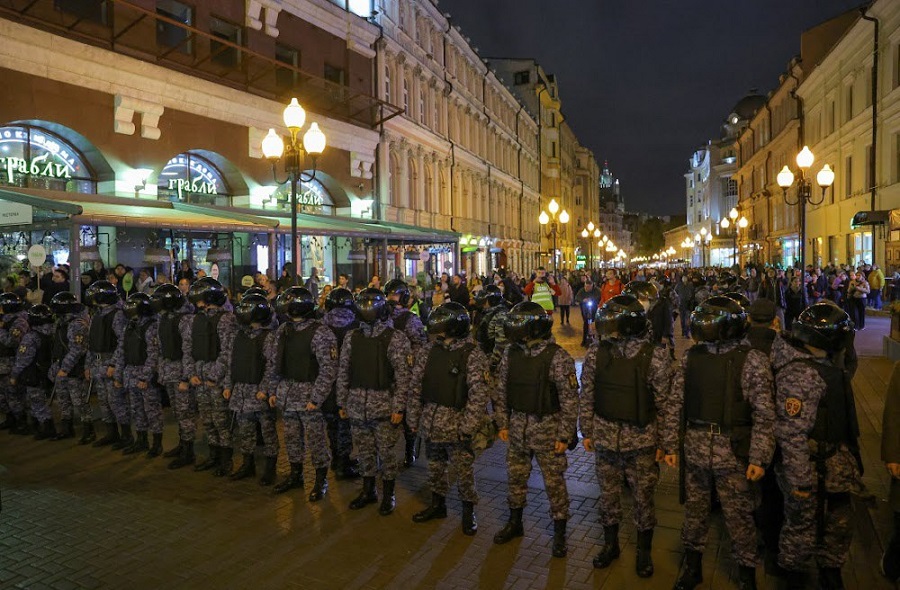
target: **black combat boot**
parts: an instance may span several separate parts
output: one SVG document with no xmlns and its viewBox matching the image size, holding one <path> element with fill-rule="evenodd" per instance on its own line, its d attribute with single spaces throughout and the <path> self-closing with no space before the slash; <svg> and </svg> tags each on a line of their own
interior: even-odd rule
<svg viewBox="0 0 900 590">
<path fill-rule="evenodd" d="M 423 523 L 435 519 L 442 519 L 447 517 L 446 501 L 445 496 L 432 492 L 431 504 L 423 510 L 414 514 L 412 520 L 417 523 Z"/>
<path fill-rule="evenodd" d="M 121 434 L 119 440 L 111 445 L 111 450 L 122 450 L 134 444 L 135 441 L 133 437 L 130 424 L 121 425 Z"/>
<path fill-rule="evenodd" d="M 842 590 L 845 588 L 843 582 L 841 568 L 822 568 L 820 567 L 818 571 L 819 573 L 819 587 L 823 590 Z"/>
<path fill-rule="evenodd" d="M 408 468 L 414 465 L 417 459 L 417 450 L 416 446 L 417 438 L 417 434 L 413 433 L 405 433 L 405 451 L 404 466 Z"/>
<path fill-rule="evenodd" d="M 123 450 L 123 455 L 128 455 L 135 454 L 149 450 L 148 434 L 147 431 L 136 431 L 136 435 L 133 443 L 124 449 Z"/>
<path fill-rule="evenodd" d="M 152 438 L 152 444 L 149 449 L 147 453 L 148 458 L 154 458 L 160 456 L 162 453 L 162 433 L 153 433 Z"/>
<path fill-rule="evenodd" d="M 79 445 L 86 445 L 91 443 L 96 440 L 96 435 L 94 426 L 93 422 L 82 422 L 83 429 L 83 433 L 81 437 L 78 442 Z"/>
<path fill-rule="evenodd" d="M 218 465 L 213 472 L 214 477 L 225 477 L 230 475 L 233 467 L 233 447 L 230 446 L 226 447 L 219 447 L 219 460 Z M 254 471 L 251 475 L 255 475 Z"/>
<path fill-rule="evenodd" d="M 265 465 L 263 474 L 259 480 L 259 484 L 264 487 L 272 485 L 276 478 L 277 455 L 273 457 L 265 456 Z"/>
<path fill-rule="evenodd" d="M 166 451 L 161 455 L 165 458 L 174 458 L 180 456 L 182 452 L 183 447 L 185 443 L 179 439 L 178 445 L 168 451 Z"/>
<path fill-rule="evenodd" d="M 60 428 L 57 433 L 52 439 L 52 440 L 56 441 L 70 438 L 74 438 L 73 419 L 62 419 L 60 424 Z"/>
<path fill-rule="evenodd" d="M 244 479 L 256 475 L 255 464 L 255 457 L 253 453 L 243 453 L 242 456 L 243 461 L 241 467 L 231 474 L 230 478 L 235 481 Z"/>
<path fill-rule="evenodd" d="M 183 441 L 181 449 L 181 455 L 168 464 L 168 469 L 173 470 L 178 469 L 185 466 L 195 464 L 194 442 L 190 441 Z"/>
<path fill-rule="evenodd" d="M 683 560 L 681 574 L 674 587 L 674 590 L 692 590 L 703 581 L 702 572 L 702 553 L 697 551 L 690 550 L 686 550 Z"/>
<path fill-rule="evenodd" d="M 462 531 L 464 535 L 473 536 L 477 531 L 477 522 L 474 510 L 474 502 L 462 501 Z"/>
<path fill-rule="evenodd" d="M 222 448 L 217 445 L 210 444 L 207 459 L 195 465 L 194 470 L 198 472 L 212 469 L 218 466 L 222 452 Z"/>
<path fill-rule="evenodd" d="M 361 509 L 367 505 L 375 503 L 379 500 L 375 488 L 375 477 L 365 476 L 363 478 L 363 487 L 359 495 L 349 504 L 349 508 L 355 510 Z"/>
<path fill-rule="evenodd" d="M 654 530 L 649 529 L 645 531 L 638 531 L 637 536 L 637 553 L 636 557 L 635 570 L 638 576 L 642 578 L 648 578 L 652 576 L 654 572 L 654 566 L 652 558 L 652 542 Z"/>
<path fill-rule="evenodd" d="M 552 554 L 554 557 L 561 558 L 566 557 L 567 553 L 566 535 L 567 523 L 567 519 L 554 520 L 554 535 L 552 543 Z"/>
<path fill-rule="evenodd" d="M 104 422 L 105 429 L 106 431 L 103 437 L 95 441 L 92 446 L 97 448 L 117 443 L 120 439 L 117 422 Z"/>
<path fill-rule="evenodd" d="M 380 507 L 379 508 L 379 514 L 382 516 L 390 515 L 394 511 L 395 505 L 395 498 L 394 494 L 395 480 L 383 480 L 383 495 Z"/>
<path fill-rule="evenodd" d="M 309 502 L 316 502 L 323 499 L 328 490 L 328 484 L 327 479 L 328 467 L 319 467 L 321 468 L 316 468 L 314 485 L 308 497 Z"/>
<path fill-rule="evenodd" d="M 756 590 L 756 568 L 753 566 L 739 566 L 738 586 L 740 590 Z"/>
<path fill-rule="evenodd" d="M 292 489 L 303 488 L 304 484 L 303 469 L 303 463 L 290 463 L 291 469 L 290 473 L 286 479 L 274 487 L 273 492 L 277 494 L 286 492 Z"/>
<path fill-rule="evenodd" d="M 493 540 L 495 544 L 505 544 L 513 539 L 524 535 L 522 519 L 523 508 L 511 508 L 508 522 L 505 525 L 498 533 L 496 533 Z"/>
<path fill-rule="evenodd" d="M 604 545 L 601 551 L 593 558 L 593 566 L 598 569 L 602 569 L 610 566 L 613 561 L 619 557 L 620 553 L 620 549 L 618 541 L 619 525 L 603 526 L 604 538 Z"/>
</svg>

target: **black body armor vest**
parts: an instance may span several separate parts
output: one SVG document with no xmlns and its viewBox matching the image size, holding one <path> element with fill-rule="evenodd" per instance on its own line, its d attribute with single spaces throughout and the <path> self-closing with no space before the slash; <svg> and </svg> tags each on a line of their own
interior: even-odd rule
<svg viewBox="0 0 900 590">
<path fill-rule="evenodd" d="M 171 361 L 179 361 L 183 359 L 182 342 L 182 337 L 179 329 L 181 320 L 183 316 L 181 314 L 165 313 L 160 315 L 158 330 L 160 346 L 160 353 L 163 359 Z"/>
<path fill-rule="evenodd" d="M 261 384 L 264 375 L 266 359 L 264 349 L 264 343 L 269 331 L 262 331 L 255 337 L 251 337 L 242 330 L 238 330 L 235 336 L 232 355 L 231 370 L 231 379 L 233 384 Z"/>
<path fill-rule="evenodd" d="M 557 413 L 560 409 L 559 397 L 556 385 L 550 375 L 552 359 L 560 346 L 550 342 L 542 352 L 535 357 L 530 357 L 518 346 L 512 346 L 509 350 L 508 373 L 506 391 L 507 401 L 509 408 L 518 412 L 538 416 L 544 416 Z"/>
<path fill-rule="evenodd" d="M 613 344 L 603 342 L 598 347 L 595 373 L 594 412 L 604 419 L 636 425 L 643 428 L 652 422 L 656 416 L 655 400 L 648 384 L 648 378 L 654 347 L 652 343 L 645 343 L 633 358 L 620 357 L 613 354 Z"/>
<path fill-rule="evenodd" d="M 223 311 L 210 316 L 202 312 L 196 314 L 193 320 L 192 331 L 192 356 L 195 361 L 210 362 L 217 360 L 221 350 L 221 345 L 218 332 L 218 326 L 225 312 Z"/>
<path fill-rule="evenodd" d="M 113 328 L 114 318 L 118 311 L 114 310 L 99 317 L 95 316 L 91 320 L 90 325 L 88 343 L 88 348 L 90 352 L 104 354 L 114 352 L 118 343 L 118 339 Z"/>
<path fill-rule="evenodd" d="M 468 344 L 456 350 L 450 350 L 436 343 L 431 349 L 427 360 L 422 385 L 422 395 L 424 401 L 461 410 L 465 407 L 468 397 L 467 374 L 467 364 L 469 356 L 474 348 L 474 344 Z"/>
<path fill-rule="evenodd" d="M 318 362 L 313 352 L 311 342 L 320 324 L 316 322 L 300 331 L 289 328 L 285 330 L 283 340 L 279 343 L 278 360 L 278 373 L 284 378 L 292 381 L 307 383 L 316 381 L 319 371 Z"/>
<path fill-rule="evenodd" d="M 391 388 L 393 382 L 394 372 L 387 353 L 390 341 L 395 329 L 387 328 L 378 336 L 373 338 L 367 337 L 360 331 L 354 332 L 351 337 L 351 375 L 350 384 L 351 388 L 378 390 L 386 390 Z"/>
</svg>

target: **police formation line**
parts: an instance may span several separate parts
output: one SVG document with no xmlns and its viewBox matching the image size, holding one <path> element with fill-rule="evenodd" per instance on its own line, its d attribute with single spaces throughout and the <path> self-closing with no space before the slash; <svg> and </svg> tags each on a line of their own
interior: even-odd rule
<svg viewBox="0 0 900 590">
<path fill-rule="evenodd" d="M 772 480 L 783 493 L 784 526 L 773 537 L 790 587 L 803 588 L 809 563 L 815 557 L 820 587 L 838 589 L 851 538 L 850 493 L 858 488 L 861 470 L 854 399 L 849 383 L 855 364 L 852 324 L 844 311 L 825 302 L 807 308 L 784 338 L 770 328 L 775 311 L 764 299 L 751 304 L 737 296 L 712 296 L 690 314 L 694 344 L 677 365 L 650 335 L 646 313 L 658 295 L 651 283 L 635 282 L 596 311 L 595 324 L 600 340 L 589 347 L 579 384 L 573 358 L 551 338 L 552 317 L 535 301 L 508 308 L 498 288 L 488 286 L 479 294 L 476 326 L 465 308 L 453 302 L 435 308 L 424 323 L 407 309 L 409 290 L 401 280 L 354 295 L 341 287 L 329 293 L 321 320 L 309 290 L 290 287 L 271 306 L 263 294 L 250 291 L 228 313 L 225 289 L 214 279 L 202 278 L 191 286 L 187 298 L 173 285 L 162 285 L 150 296 L 137 292 L 121 305 L 114 285 L 100 280 L 87 290 L 88 312 L 69 292 L 27 309 L 13 293 L 0 294 L 0 375 L 0 410 L 8 416 L 3 426 L 18 434 L 37 430 L 36 438 L 74 438 L 73 420 L 82 422 L 81 442 L 155 457 L 162 454 L 163 396 L 168 396 L 178 425 L 180 445 L 168 452 L 170 470 L 188 466 L 237 480 L 256 475 L 255 450 L 261 437 L 265 462 L 259 484 L 274 484 L 279 447 L 275 411 L 281 414 L 290 473 L 274 490 L 304 489 L 303 466 L 307 446 L 316 475 L 308 500 L 319 501 L 327 492 L 329 466 L 342 478 L 356 475 L 350 449 L 355 446 L 363 489 L 349 505 L 354 510 L 379 502 L 375 476 L 381 475 L 380 515 L 391 515 L 400 461 L 394 450 L 400 437 L 425 440 L 432 503 L 412 517 L 417 523 L 447 516 L 446 496 L 453 481 L 459 486 L 462 533 L 476 534 L 474 460 L 497 437 L 507 444 L 509 519 L 493 539 L 499 545 L 522 536 L 527 483 L 535 458 L 542 474 L 554 524 L 552 555 L 564 558 L 569 507 L 566 452 L 580 443 L 595 456 L 603 540 L 593 566 L 605 569 L 620 556 L 621 496 L 630 488 L 637 539 L 636 573 L 643 578 L 653 575 L 654 496 L 661 463 L 681 469 L 684 559 L 675 589 L 691 589 L 702 582 L 701 560 L 707 535 L 712 491 L 717 490 L 739 571 L 738 586 L 754 589 L 759 553 L 754 515 L 757 481 Z M 198 461 L 193 450 L 198 420 L 206 434 L 210 455 Z M 101 439 L 94 432 L 94 395 L 105 430 Z M 51 405 L 55 401 L 62 419 L 58 433 L 54 426 Z M 235 443 L 242 454 L 241 466 L 232 472 Z"/>
</svg>

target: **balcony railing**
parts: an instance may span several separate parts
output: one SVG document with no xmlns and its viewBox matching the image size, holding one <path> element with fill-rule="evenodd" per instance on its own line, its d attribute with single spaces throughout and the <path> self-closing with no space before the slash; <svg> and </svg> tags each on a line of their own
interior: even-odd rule
<svg viewBox="0 0 900 590">
<path fill-rule="evenodd" d="M 403 109 L 343 85 L 312 75 L 293 65 L 246 48 L 240 43 L 199 29 L 126 0 L 0 0 L 0 16 L 77 41 L 109 50 L 260 96 L 284 102 L 294 96 L 310 110 L 318 114 L 373 129 L 388 119 L 401 114 Z M 246 28 L 234 27 L 240 36 L 246 36 Z"/>
</svg>

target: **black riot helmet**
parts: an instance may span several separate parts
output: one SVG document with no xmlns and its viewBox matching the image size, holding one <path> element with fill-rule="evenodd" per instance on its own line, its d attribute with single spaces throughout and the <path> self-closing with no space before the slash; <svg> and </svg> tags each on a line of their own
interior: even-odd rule
<svg viewBox="0 0 900 590">
<path fill-rule="evenodd" d="M 176 285 L 172 284 L 162 284 L 156 288 L 151 297 L 154 308 L 157 311 L 173 312 L 178 310 L 184 305 L 185 299 L 184 295 Z"/>
<path fill-rule="evenodd" d="M 502 290 L 496 285 L 491 284 L 485 286 L 475 294 L 474 299 L 476 304 L 482 308 L 486 302 L 487 307 L 494 307 L 500 304 L 504 301 L 504 296 Z"/>
<path fill-rule="evenodd" d="M 647 309 L 655 304 L 659 299 L 659 290 L 655 284 L 645 281 L 631 281 L 625 287 L 623 294 L 631 295 Z"/>
<path fill-rule="evenodd" d="M 9 292 L 0 294 L 0 309 L 5 314 L 17 313 L 23 309 L 23 303 L 20 297 L 14 293 Z"/>
<path fill-rule="evenodd" d="M 390 314 L 390 309 L 385 294 L 380 290 L 373 287 L 369 287 L 360 292 L 355 299 L 355 308 L 358 318 L 365 323 L 372 323 L 378 320 L 383 320 L 388 318 Z"/>
<path fill-rule="evenodd" d="M 142 292 L 132 294 L 128 297 L 124 305 L 124 310 L 125 316 L 129 318 L 144 317 L 148 317 L 154 314 L 154 308 L 151 296 Z"/>
<path fill-rule="evenodd" d="M 428 316 L 426 323 L 426 328 L 429 335 L 443 336 L 459 338 L 463 338 L 467 336 L 471 323 L 471 319 L 465 307 L 456 302 L 449 302 L 433 309 Z"/>
<path fill-rule="evenodd" d="M 48 305 L 38 304 L 29 308 L 27 312 L 27 323 L 32 327 L 49 324 L 54 321 L 53 313 Z"/>
<path fill-rule="evenodd" d="M 852 341 L 854 326 L 847 313 L 838 306 L 828 303 L 817 303 L 806 308 L 792 324 L 791 334 L 794 339 L 811 346 L 833 353 L 841 351 Z"/>
<path fill-rule="evenodd" d="M 531 301 L 524 301 L 515 305 L 506 316 L 504 324 L 504 333 L 509 341 L 522 344 L 529 340 L 550 338 L 553 320 L 539 304 Z"/>
<path fill-rule="evenodd" d="M 724 297 L 725 296 L 734 300 L 739 304 L 744 311 L 749 313 L 749 308 L 751 304 L 750 300 L 742 293 L 735 291 L 724 293 Z"/>
<path fill-rule="evenodd" d="M 598 335 L 605 336 L 616 334 L 622 337 L 630 337 L 639 336 L 645 333 L 648 327 L 646 310 L 639 300 L 631 294 L 621 294 L 610 299 L 597 310 L 595 317 L 595 324 Z"/>
<path fill-rule="evenodd" d="M 410 297 L 410 290 L 407 283 L 399 279 L 391 279 L 384 287 L 384 293 L 387 298 L 393 295 L 397 295 L 399 304 L 404 307 L 408 304 Z"/>
<path fill-rule="evenodd" d="M 354 309 L 354 298 L 352 292 L 348 289 L 343 287 L 334 288 L 326 297 L 325 302 L 325 308 L 327 312 L 337 308 Z"/>
<path fill-rule="evenodd" d="M 707 299 L 692 312 L 690 325 L 693 338 L 698 341 L 709 342 L 720 342 L 728 340 L 740 339 L 745 335 L 748 328 L 748 317 L 746 312 L 737 301 L 725 296 L 717 295 Z"/>
<path fill-rule="evenodd" d="M 80 312 L 84 306 L 79 302 L 74 294 L 68 291 L 64 291 L 56 294 L 51 298 L 50 308 L 53 313 L 58 316 L 64 316 Z"/>
<path fill-rule="evenodd" d="M 86 291 L 86 303 L 91 306 L 106 305 L 113 305 L 119 301 L 119 295 L 115 286 L 110 282 L 106 280 L 98 280 L 91 284 Z"/>
<path fill-rule="evenodd" d="M 296 286 L 292 286 L 281 293 L 276 300 L 276 312 L 292 319 L 299 319 L 312 317 L 316 310 L 316 302 L 310 290 L 304 287 Z"/>
<path fill-rule="evenodd" d="M 264 297 L 268 298 L 268 292 L 263 288 L 259 286 L 252 286 L 245 291 L 241 294 L 241 298 L 251 295 L 260 295 Z"/>
<path fill-rule="evenodd" d="M 249 325 L 253 323 L 268 324 L 271 320 L 273 312 L 268 300 L 263 296 L 255 294 L 243 297 L 235 308 L 235 316 L 238 322 L 244 325 Z"/>
<path fill-rule="evenodd" d="M 202 302 L 208 305 L 220 306 L 224 305 L 227 300 L 227 295 L 224 288 L 219 281 L 210 277 L 204 277 L 194 282 L 190 287 L 188 297 L 189 301 L 195 305 Z"/>
</svg>

